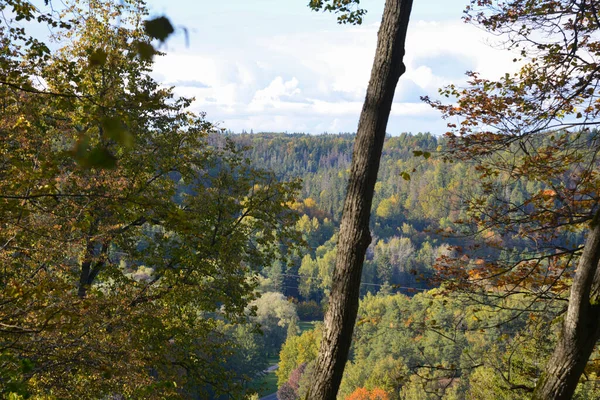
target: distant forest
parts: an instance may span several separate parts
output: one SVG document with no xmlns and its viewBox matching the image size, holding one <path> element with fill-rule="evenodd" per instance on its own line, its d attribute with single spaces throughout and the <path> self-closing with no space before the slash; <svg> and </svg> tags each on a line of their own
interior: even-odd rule
<svg viewBox="0 0 600 400">
<path fill-rule="evenodd" d="M 507 232 L 487 232 L 494 237 L 484 249 L 475 245 L 476 224 L 467 224 L 471 217 L 469 205 L 481 197 L 484 192 L 478 171 L 468 162 L 445 162 L 446 140 L 427 133 L 410 134 L 403 133 L 386 139 L 373 205 L 371 227 L 373 239 L 363 271 L 363 293 L 376 293 L 382 288 L 410 295 L 421 289 L 436 286 L 431 280 L 436 259 L 443 255 L 452 255 L 455 247 L 470 248 L 470 252 L 488 260 L 518 260 L 527 255 L 533 244 Z M 326 296 L 334 260 L 336 232 L 341 216 L 351 158 L 354 134 L 328 134 L 318 135 L 271 133 L 226 135 L 239 145 L 246 148 L 245 154 L 255 166 L 273 171 L 279 180 L 286 181 L 301 179 L 302 185 L 298 202 L 292 206 L 302 214 L 298 226 L 307 244 L 306 251 L 291 264 L 266 266 L 262 273 L 272 280 L 275 288 L 288 296 L 310 300 L 322 301 Z M 544 182 L 521 180 L 514 182 L 499 182 L 491 194 L 486 191 L 487 203 L 521 204 L 545 188 Z M 567 243 L 583 243 L 583 234 L 579 231 L 572 231 L 557 239 L 556 246 Z M 432 157 L 416 157 L 422 152 L 428 152 Z"/>
<path fill-rule="evenodd" d="M 538 274 L 532 265 L 544 265 L 552 272 L 552 262 L 539 257 L 549 248 L 578 248 L 585 241 L 582 229 L 563 230 L 541 245 L 522 229 L 538 230 L 534 225 L 500 224 L 501 216 L 518 212 L 536 214 L 535 198 L 547 204 L 555 201 L 550 183 L 524 177 L 510 178 L 503 172 L 485 176 L 475 162 L 450 160 L 446 139 L 427 134 L 403 134 L 386 139 L 372 212 L 371 229 L 373 240 L 367 253 L 361 284 L 361 303 L 350 357 L 340 389 L 339 399 L 395 399 L 418 400 L 451 399 L 518 399 L 527 397 L 529 385 L 538 378 L 556 340 L 557 326 L 549 331 L 545 328 L 564 311 L 565 291 L 562 285 L 548 285 L 548 272 Z M 281 292 L 295 303 L 300 320 L 311 321 L 321 319 L 325 310 L 335 260 L 336 242 L 352 151 L 353 134 L 319 135 L 260 133 L 225 136 L 246 149 L 245 154 L 255 166 L 272 170 L 283 181 L 302 180 L 300 194 L 292 208 L 301 214 L 296 226 L 304 240 L 303 246 L 284 264 L 278 261 L 261 269 L 260 291 Z M 317 353 L 321 327 L 317 324 L 316 330 L 288 336 L 280 353 L 278 375 L 279 399 L 293 400 L 302 398 L 308 388 Z M 596 361 L 590 361 L 588 378 L 578 387 L 574 399 L 595 399 L 600 393 L 596 380 Z M 498 270 L 515 272 L 515 281 L 491 278 L 477 279 Z M 574 272 L 572 267 L 561 273 L 568 279 Z M 568 178 L 557 177 L 556 185 L 566 184 Z M 544 148 L 547 138 L 539 137 L 539 148 Z M 464 278 L 470 283 L 468 287 L 456 284 Z M 538 257 L 541 261 L 527 262 Z"/>
</svg>

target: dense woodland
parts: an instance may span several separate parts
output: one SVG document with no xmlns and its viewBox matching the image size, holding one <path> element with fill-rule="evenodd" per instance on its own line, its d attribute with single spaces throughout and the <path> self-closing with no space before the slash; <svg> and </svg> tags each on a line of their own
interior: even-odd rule
<svg viewBox="0 0 600 400">
<path fill-rule="evenodd" d="M 403 134 L 386 138 L 380 175 L 373 207 L 372 230 L 374 239 L 367 254 L 361 287 L 362 297 L 351 356 L 340 391 L 341 398 L 361 398 L 360 389 L 384 389 L 386 399 L 524 398 L 528 384 L 535 381 L 552 349 L 552 337 L 557 334 L 553 320 L 563 312 L 565 290 L 558 288 L 551 302 L 538 302 L 537 287 L 529 292 L 504 288 L 491 297 L 460 288 L 444 289 L 455 286 L 456 276 L 440 278 L 451 259 L 471 266 L 509 264 L 534 257 L 540 250 L 531 239 L 500 227 L 477 234 L 477 224 L 470 223 L 473 209 L 483 197 L 489 205 L 522 204 L 551 189 L 542 181 L 529 181 L 523 176 L 513 182 L 502 181 L 502 177 L 494 177 L 494 192 L 488 191 L 472 162 L 444 162 L 447 141 L 428 134 Z M 264 290 L 278 290 L 296 302 L 300 319 L 312 319 L 315 303 L 325 307 L 335 252 L 336 227 L 340 217 L 344 186 L 351 152 L 352 135 L 248 134 L 232 136 L 235 142 L 249 147 L 246 153 L 254 163 L 270 166 L 281 179 L 302 178 L 299 201 L 291 207 L 301 213 L 297 226 L 308 246 L 288 265 L 277 263 L 262 270 Z M 281 387 L 291 379 L 295 392 L 284 386 L 282 398 L 297 399 L 305 393 L 300 371 L 309 371 L 316 356 L 318 336 L 308 331 L 299 338 L 289 338 L 282 350 L 278 381 Z M 550 243 L 557 248 L 578 248 L 583 242 L 582 231 L 569 230 Z M 576 398 L 597 398 L 594 367 L 592 362 L 588 384 L 582 384 Z M 544 286 L 543 278 L 530 276 L 530 284 Z M 432 153 L 427 159 L 414 156 L 419 151 Z M 472 276 L 478 270 L 469 267 Z"/>
<path fill-rule="evenodd" d="M 442 157 L 445 151 L 445 139 L 426 134 L 403 134 L 387 138 L 374 200 L 371 228 L 373 238 L 363 276 L 364 292 L 377 292 L 379 287 L 386 284 L 394 285 L 405 294 L 414 293 L 414 289 L 431 287 L 435 260 L 445 254 L 450 254 L 458 247 L 470 247 L 471 256 L 477 255 L 483 259 L 519 260 L 532 252 L 533 244 L 530 238 L 523 238 L 514 233 L 488 230 L 488 244 L 483 248 L 476 247 L 476 224 L 463 223 L 470 220 L 470 206 L 483 196 L 489 204 L 520 204 L 549 188 L 544 182 L 522 177 L 513 182 L 502 182 L 500 178 L 495 181 L 494 192 L 485 191 L 478 170 L 469 162 L 446 162 Z M 330 252 L 334 251 L 336 227 L 339 223 L 353 139 L 353 135 L 318 135 L 253 134 L 232 136 L 234 142 L 250 148 L 246 153 L 252 162 L 268 167 L 282 180 L 303 179 L 298 202 L 292 206 L 301 213 L 298 227 L 307 243 L 309 250 L 299 265 L 275 266 L 275 271 L 267 270 L 262 273 L 268 277 L 283 271 L 288 274 L 282 282 L 287 295 L 298 297 L 292 288 L 297 285 L 304 298 L 310 292 L 310 298 L 319 301 L 323 299 L 317 292 L 327 290 L 327 268 L 331 268 Z M 580 245 L 584 239 L 580 231 L 569 231 L 554 240 L 553 246 L 563 247 Z M 415 157 L 414 152 L 427 151 L 433 155 L 427 159 Z M 299 273 L 302 277 L 294 282 Z"/>
<path fill-rule="evenodd" d="M 318 354 L 333 282 L 340 228 L 355 138 L 352 134 L 225 133 L 189 109 L 193 99 L 181 98 L 151 78 L 152 63 L 173 28 L 167 17 L 150 18 L 143 1 L 68 1 L 57 11 L 50 2 L 39 8 L 24 0 L 0 1 L 4 17 L 0 34 L 0 397 L 10 399 L 257 399 L 266 368 L 277 362 L 277 394 L 280 400 L 304 399 L 316 377 Z M 447 87 L 439 93 L 456 101 L 451 104 L 423 98 L 444 116 L 463 118 L 445 137 L 395 132 L 385 138 L 369 227 L 372 240 L 366 252 L 360 285 L 360 306 L 338 398 L 350 400 L 508 399 L 545 398 L 544 386 L 573 386 L 573 395 L 555 398 L 600 399 L 599 355 L 595 345 L 600 334 L 600 216 L 599 135 L 594 126 L 600 106 L 595 87 L 600 69 L 594 61 L 600 48 L 593 35 L 600 27 L 594 2 L 539 2 L 509 2 L 486 13 L 477 9 L 491 4 L 473 1 L 466 15 L 491 31 L 511 27 L 520 18 L 533 23 L 515 28 L 524 38 L 557 15 L 566 32 L 576 32 L 566 54 L 554 43 L 536 43 L 540 55 L 517 74 L 492 83 L 471 72 L 467 88 Z M 335 2 L 311 2 L 312 8 L 340 12 L 341 22 L 359 23 L 363 11 Z M 40 24 L 50 31 L 52 46 L 27 32 L 26 24 Z M 574 14 L 577 24 L 560 19 Z M 577 57 L 580 48 L 586 49 L 588 58 Z M 570 382 L 553 383 L 558 374 Z"/>
</svg>

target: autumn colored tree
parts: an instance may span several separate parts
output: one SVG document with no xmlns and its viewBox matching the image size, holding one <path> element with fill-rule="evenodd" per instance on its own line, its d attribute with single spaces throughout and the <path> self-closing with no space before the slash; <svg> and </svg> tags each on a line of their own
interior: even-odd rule
<svg viewBox="0 0 600 400">
<path fill-rule="evenodd" d="M 277 394 L 277 399 L 284 400 L 295 400 L 299 399 L 297 392 L 288 382 L 286 382 L 278 389 Z"/>
<path fill-rule="evenodd" d="M 467 7 L 465 19 L 499 36 L 506 46 L 516 52 L 515 61 L 522 65 L 516 73 L 509 73 L 497 80 L 489 80 L 473 72 L 468 73 L 469 80 L 467 88 L 449 86 L 440 93 L 456 99 L 454 105 L 426 99 L 452 121 L 449 125 L 450 158 L 474 162 L 481 175 L 485 196 L 469 203 L 474 230 L 485 233 L 487 244 L 500 247 L 507 237 L 518 238 L 530 249 L 528 257 L 513 260 L 494 258 L 459 270 L 459 281 L 482 288 L 491 284 L 509 292 L 527 292 L 536 301 L 566 298 L 565 289 L 569 289 L 568 307 L 562 316 L 561 330 L 556 348 L 534 388 L 530 387 L 534 399 L 564 399 L 571 398 L 600 335 L 600 309 L 598 305 L 600 289 L 600 245 L 598 160 L 599 138 L 595 127 L 599 123 L 600 101 L 597 86 L 600 56 L 598 1 L 474 1 Z M 528 198 L 511 197 L 508 190 L 520 183 L 537 183 L 537 190 Z M 573 238 L 567 245 L 557 245 L 558 240 L 567 237 Z"/>
<path fill-rule="evenodd" d="M 337 394 L 349 352 L 358 306 L 362 269 L 366 251 L 371 241 L 369 226 L 371 207 L 387 125 L 396 86 L 399 79 L 406 69 L 403 63 L 405 39 L 413 0 L 387 0 L 378 36 L 378 42 L 373 66 L 365 100 L 361 114 L 354 146 L 352 163 L 338 240 L 336 260 L 320 351 L 316 366 L 313 384 L 307 395 L 307 399 L 334 399 Z M 312 8 L 322 8 L 341 11 L 342 15 L 348 12 L 347 6 L 358 1 L 311 2 Z"/>
<path fill-rule="evenodd" d="M 300 336 L 289 336 L 281 349 L 279 367 L 276 372 L 278 379 L 278 385 L 280 386 L 289 381 L 293 371 L 297 370 L 301 365 L 305 365 L 315 360 L 317 356 L 320 339 L 322 333 L 320 325 L 314 329 L 306 331 Z"/>
<path fill-rule="evenodd" d="M 151 46 L 144 2 L 135 0 L 70 2 L 58 13 L 43 14 L 28 2 L 15 1 L 1 4 L 13 7 L 15 19 L 5 19 L 0 31 L 0 99 L 3 117 L 0 123 L 0 271 L 0 393 L 68 398 L 99 398 L 118 395 L 135 398 L 183 397 L 241 393 L 244 384 L 221 361 L 233 352 L 230 340 L 216 328 L 224 321 L 246 321 L 247 304 L 254 298 L 256 268 L 278 259 L 280 247 L 291 248 L 298 237 L 292 232 L 297 218 L 287 205 L 293 202 L 296 183 L 278 183 L 270 173 L 252 168 L 232 143 L 214 136 L 215 128 L 202 117 L 186 110 L 192 100 L 173 96 L 171 88 L 163 88 L 149 76 L 152 59 L 143 49 Z M 40 41 L 30 41 L 18 18 L 48 24 L 61 48 L 52 51 Z"/>
<path fill-rule="evenodd" d="M 365 388 L 357 388 L 353 393 L 346 398 L 346 400 L 389 400 L 389 395 L 382 389 L 376 388 L 372 390 L 369 390 Z"/>
</svg>

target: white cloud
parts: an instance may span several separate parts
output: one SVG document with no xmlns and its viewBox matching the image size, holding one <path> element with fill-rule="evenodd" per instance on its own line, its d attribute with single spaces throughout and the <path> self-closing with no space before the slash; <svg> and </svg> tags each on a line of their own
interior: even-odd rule
<svg viewBox="0 0 600 400">
<path fill-rule="evenodd" d="M 405 79 L 410 79 L 419 86 L 424 89 L 428 87 L 433 82 L 434 78 L 432 71 L 430 67 L 421 65 L 414 69 L 407 70 L 405 75 Z"/>
<path fill-rule="evenodd" d="M 285 82 L 281 76 L 277 76 L 266 88 L 257 91 L 248 106 L 248 111 L 263 111 L 267 108 L 278 108 L 285 107 L 286 102 L 282 101 L 282 97 L 292 98 L 302 92 L 298 87 L 298 81 L 295 77 Z"/>
<path fill-rule="evenodd" d="M 430 116 L 436 115 L 436 112 L 428 105 L 424 103 L 420 102 L 421 103 L 395 103 L 392 105 L 391 116 L 414 116 L 416 117 L 429 115 Z"/>
<path fill-rule="evenodd" d="M 337 117 L 350 116 L 358 116 L 361 110 L 362 102 L 338 102 L 324 101 L 316 99 L 312 99 L 313 109 L 312 107 L 313 113 L 322 115 L 327 116 Z"/>
<path fill-rule="evenodd" d="M 407 46 L 406 62 L 408 69 L 407 73 L 420 67 L 419 60 L 441 56 L 453 56 L 454 60 L 450 60 L 446 62 L 451 63 L 461 59 L 471 65 L 471 70 L 477 71 L 490 78 L 495 78 L 516 68 L 512 60 L 515 54 L 499 49 L 499 38 L 491 35 L 473 25 L 464 23 L 460 21 L 446 21 L 442 22 L 432 21 L 416 21 L 410 26 L 407 38 Z"/>
<path fill-rule="evenodd" d="M 162 81 L 179 83 L 176 89 L 177 94 L 195 97 L 194 109 L 207 111 L 209 120 L 222 121 L 222 126 L 236 130 L 304 131 L 313 133 L 355 130 L 369 78 L 376 42 L 377 24 L 357 27 L 339 27 L 329 30 L 309 30 L 257 38 L 253 46 L 224 48 L 210 51 L 177 51 L 159 59 L 154 70 L 155 76 Z M 408 69 L 398 85 L 390 121 L 390 132 L 431 130 L 437 133 L 443 132 L 443 124 L 438 114 L 417 99 L 424 94 L 435 96 L 439 87 L 452 83 L 463 83 L 465 70 L 480 71 L 483 76 L 496 77 L 516 68 L 512 61 L 513 55 L 496 49 L 487 44 L 493 39 L 477 28 L 458 21 L 411 21 L 407 39 L 405 63 Z"/>
</svg>

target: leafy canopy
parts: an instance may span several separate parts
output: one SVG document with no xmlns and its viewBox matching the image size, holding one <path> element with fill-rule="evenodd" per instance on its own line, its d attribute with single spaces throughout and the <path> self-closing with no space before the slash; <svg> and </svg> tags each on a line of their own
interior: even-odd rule
<svg viewBox="0 0 600 400">
<path fill-rule="evenodd" d="M 140 0 L 69 2 L 60 10 L 44 14 L 27 2 L 13 1 L 2 5 L 13 7 L 16 17 L 0 27 L 0 63 L 3 73 L 0 89 L 3 116 L 0 126 L 0 275 L 3 289 L 0 293 L 0 386 L 3 395 L 10 393 L 68 398 L 96 398 L 119 394 L 127 397 L 160 398 L 242 392 L 244 378 L 221 361 L 232 355 L 231 339 L 218 328 L 225 321 L 245 321 L 247 304 L 255 298 L 255 270 L 281 257 L 280 248 L 292 248 L 297 239 L 294 229 L 296 217 L 286 204 L 292 204 L 297 183 L 279 183 L 271 174 L 251 167 L 239 149 L 219 136 L 203 116 L 187 111 L 193 99 L 179 98 L 150 78 L 152 60 L 139 51 L 141 44 L 151 45 L 145 5 Z M 29 37 L 16 19 L 20 18 L 51 26 L 56 51 Z"/>
</svg>

